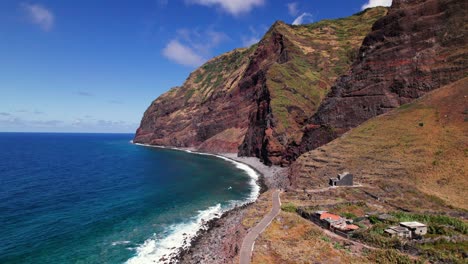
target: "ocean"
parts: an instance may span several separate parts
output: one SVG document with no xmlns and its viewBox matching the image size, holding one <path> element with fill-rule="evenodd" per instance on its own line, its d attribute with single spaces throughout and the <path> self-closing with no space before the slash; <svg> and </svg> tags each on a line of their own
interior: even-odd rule
<svg viewBox="0 0 468 264">
<path fill-rule="evenodd" d="M 256 199 L 259 189 L 255 182 L 259 175 L 246 165 L 218 157 L 175 150 L 140 146 L 131 143 L 132 134 L 69 134 L 47 133 L 0 133 L 0 263 L 164 263 L 163 258 L 169 262 L 180 247 L 187 247 L 191 238 L 203 227 L 205 222 L 236 206 Z"/>
</svg>

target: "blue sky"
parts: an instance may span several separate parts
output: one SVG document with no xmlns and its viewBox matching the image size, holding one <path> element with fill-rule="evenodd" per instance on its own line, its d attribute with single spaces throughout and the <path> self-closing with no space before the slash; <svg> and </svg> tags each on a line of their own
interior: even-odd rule
<svg viewBox="0 0 468 264">
<path fill-rule="evenodd" d="M 0 131 L 43 132 L 135 132 L 144 112 L 153 99 L 172 87 L 181 85 L 190 72 L 209 58 L 238 47 L 251 45 L 260 39 L 274 21 L 279 20 L 298 24 L 351 15 L 366 7 L 391 4 L 391 0 L 316 0 L 310 1 L 248 0 L 148 0 L 133 1 L 113 0 L 93 0 L 71 1 L 55 0 L 23 1 L 1 0 L 0 8 Z"/>
</svg>

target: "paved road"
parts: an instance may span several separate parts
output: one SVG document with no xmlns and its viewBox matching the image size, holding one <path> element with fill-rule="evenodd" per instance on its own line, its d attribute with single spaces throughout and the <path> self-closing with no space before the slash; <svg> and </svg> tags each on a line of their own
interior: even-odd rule
<svg viewBox="0 0 468 264">
<path fill-rule="evenodd" d="M 280 190 L 274 190 L 272 194 L 273 205 L 271 210 L 256 226 L 252 228 L 244 238 L 241 248 L 240 253 L 240 264 L 249 264 L 251 261 L 252 252 L 253 250 L 255 241 L 261 232 L 262 233 L 271 222 L 279 213 L 281 204 L 280 199 Z"/>
</svg>

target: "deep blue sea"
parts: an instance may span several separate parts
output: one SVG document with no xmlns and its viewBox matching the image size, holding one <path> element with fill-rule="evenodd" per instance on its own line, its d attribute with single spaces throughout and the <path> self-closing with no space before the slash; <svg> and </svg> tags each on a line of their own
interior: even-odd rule
<svg viewBox="0 0 468 264">
<path fill-rule="evenodd" d="M 238 204 L 254 199 L 258 193 L 258 186 L 254 185 L 257 174 L 250 168 L 242 164 L 212 156 L 189 153 L 182 151 L 146 147 L 131 144 L 132 134 L 65 134 L 43 133 L 0 133 L 0 263 L 158 263 L 162 256 L 167 257 L 175 252 L 177 247 L 187 246 L 189 239 L 203 226 L 203 222 L 216 216 Z"/>
</svg>

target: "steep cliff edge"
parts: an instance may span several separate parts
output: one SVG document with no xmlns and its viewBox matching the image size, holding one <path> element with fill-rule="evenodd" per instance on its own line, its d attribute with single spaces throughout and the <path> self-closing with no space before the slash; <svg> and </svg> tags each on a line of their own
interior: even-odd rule
<svg viewBox="0 0 468 264">
<path fill-rule="evenodd" d="M 272 163 L 279 164 L 286 161 L 282 158 L 289 144 L 299 144 L 302 136 L 302 129 L 305 121 L 313 115 L 337 77 L 345 73 L 353 61 L 364 38 L 371 29 L 373 23 L 386 14 L 386 8 L 373 8 L 343 19 L 327 20 L 308 25 L 292 26 L 277 21 L 259 43 L 247 49 L 238 49 L 214 58 L 190 74 L 183 86 L 174 88 L 157 98 L 146 111 L 133 142 L 157 145 L 184 147 L 191 147 L 210 152 L 237 152 L 241 155 L 258 157 L 268 164 Z"/>
<path fill-rule="evenodd" d="M 188 147 L 197 147 L 213 136 L 220 138 L 212 151 L 220 150 L 229 152 L 236 151 L 248 124 L 247 118 L 253 104 L 245 99 L 252 91 L 241 91 L 237 86 L 245 73 L 249 59 L 255 50 L 255 46 L 248 49 L 238 49 L 222 55 L 211 60 L 190 74 L 183 86 L 173 88 L 155 100 L 146 111 L 136 134 L 134 142 L 165 146 Z"/>
<path fill-rule="evenodd" d="M 359 51 L 358 57 L 347 74 L 340 77 L 334 85 L 327 97 L 313 117 L 308 120 L 303 137 L 300 144 L 291 146 L 285 159 L 294 160 L 302 153 L 320 146 L 332 140 L 352 128 L 371 118 L 387 112 L 413 100 L 432 90 L 460 79 L 466 76 L 468 65 L 467 27 L 468 10 L 466 1 L 460 0 L 432 0 L 420 1 L 394 0 L 388 14 L 374 24 L 372 31 L 365 39 Z"/>
</svg>

